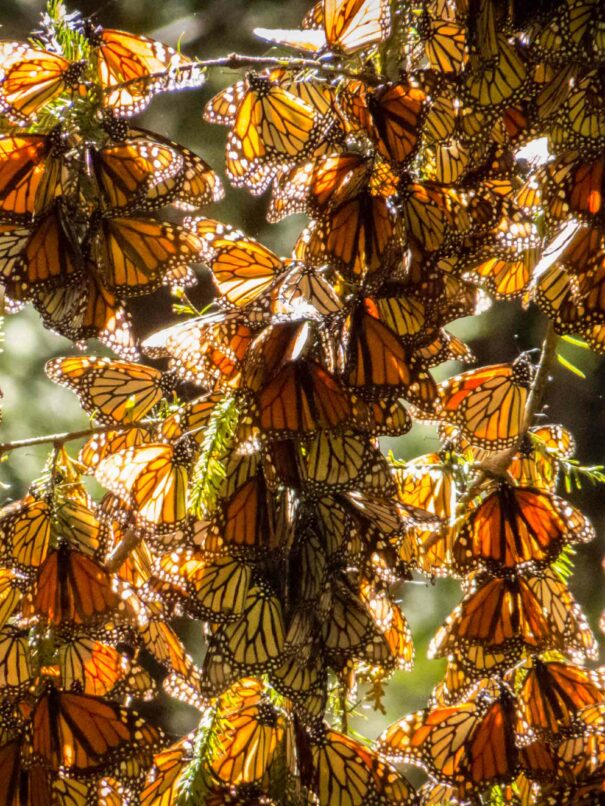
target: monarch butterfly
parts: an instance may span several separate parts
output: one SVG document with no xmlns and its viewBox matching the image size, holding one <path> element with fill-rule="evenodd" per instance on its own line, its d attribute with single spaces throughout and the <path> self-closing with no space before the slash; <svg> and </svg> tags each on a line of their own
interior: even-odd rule
<svg viewBox="0 0 605 806">
<path fill-rule="evenodd" d="M 568 587 L 553 570 L 547 569 L 540 576 L 528 576 L 528 584 L 534 595 L 541 604 L 550 621 L 551 641 L 554 647 L 564 652 L 573 659 L 579 662 L 596 658 L 596 641 L 594 635 L 580 606 L 575 600 Z"/>
<path fill-rule="evenodd" d="M 103 699 L 80 694 L 59 691 L 51 686 L 36 702 L 31 716 L 33 752 L 55 773 L 63 770 L 67 773 L 83 775 L 101 772 L 111 774 L 112 770 L 120 771 L 121 775 L 135 779 L 151 765 L 153 752 L 160 748 L 162 737 L 158 729 L 146 723 L 134 712 Z"/>
<path fill-rule="evenodd" d="M 393 536 L 405 530 L 403 508 L 404 513 L 410 512 L 413 517 L 426 518 L 426 511 L 420 508 L 408 507 L 402 507 L 393 501 L 383 496 L 370 495 L 359 490 L 344 492 L 341 498 L 347 510 L 352 516 L 354 520 L 360 518 L 384 535 L 389 535 Z"/>
<path fill-rule="evenodd" d="M 379 154 L 399 167 L 405 165 L 415 152 L 419 143 L 418 128 L 424 111 L 426 96 L 421 89 L 403 84 L 384 85 L 373 91 L 366 90 L 356 82 L 346 87 L 339 97 L 339 103 L 349 118 L 366 132 L 375 144 Z"/>
<path fill-rule="evenodd" d="M 118 143 L 109 144 L 100 149 L 89 148 L 90 162 L 104 210 L 114 214 L 126 214 L 138 208 L 147 210 L 162 206 L 171 200 L 171 192 L 176 183 L 175 177 L 183 172 L 183 160 L 175 150 L 158 142 L 139 138 Z"/>
<path fill-rule="evenodd" d="M 465 437 L 473 444 L 492 451 L 512 447 L 520 437 L 524 415 L 533 369 L 526 355 L 521 355 L 511 364 L 499 364 L 465 372 L 438 385 L 438 397 L 437 410 L 439 419 L 457 426 Z"/>
<path fill-rule="evenodd" d="M 316 312 L 326 316 L 335 314 L 342 309 L 342 302 L 334 287 L 324 278 L 320 272 L 311 267 L 305 267 L 294 261 L 292 268 L 277 282 L 275 287 L 271 292 L 271 313 L 276 314 L 296 317 L 301 314 L 308 313 L 314 316 Z"/>
<path fill-rule="evenodd" d="M 143 350 L 152 357 L 169 356 L 171 367 L 181 379 L 201 385 L 222 385 L 236 386 L 239 380 L 241 365 L 253 336 L 252 330 L 243 321 L 238 311 L 224 313 L 212 314 L 191 319 L 155 334 L 143 342 Z"/>
<path fill-rule="evenodd" d="M 540 276 L 533 291 L 533 298 L 540 310 L 552 320 L 557 333 L 580 332 L 584 335 L 583 318 L 581 309 L 576 304 L 576 296 L 573 289 L 571 276 L 561 267 L 554 265 L 549 268 Z M 590 327 L 586 328 L 590 332 Z"/>
<path fill-rule="evenodd" d="M 171 626 L 163 620 L 151 619 L 140 628 L 141 642 L 146 651 L 150 653 L 155 660 L 172 674 L 184 682 L 189 681 L 192 692 L 199 696 L 201 684 L 199 672 L 188 654 L 181 640 Z"/>
<path fill-rule="evenodd" d="M 201 244 L 195 234 L 175 224 L 148 219 L 119 217 L 111 218 L 100 215 L 93 215 L 88 236 L 93 260 L 98 267 L 103 284 L 118 295 L 128 297 L 149 293 L 164 284 L 181 286 L 191 284 L 193 276 L 189 265 L 197 262 Z"/>
<path fill-rule="evenodd" d="M 84 90 L 82 79 L 86 64 L 84 61 L 71 62 L 56 53 L 31 47 L 23 42 L 0 42 L 0 60 L 2 67 L 0 73 L 0 114 L 4 115 L 13 123 L 19 125 L 29 125 L 30 121 L 46 105 L 65 92 L 77 92 L 81 94 Z"/>
<path fill-rule="evenodd" d="M 257 394 L 258 420 L 260 426 L 263 430 L 282 435 L 308 433 L 324 429 L 341 429 L 356 422 L 363 422 L 367 417 L 367 411 L 358 398 L 347 391 L 334 377 L 314 361 L 289 361 Z"/>
<path fill-rule="evenodd" d="M 431 68 L 442 73 L 459 73 L 468 61 L 468 51 L 465 28 L 453 20 L 434 18 L 425 10 L 418 20 L 417 30 L 420 41 L 424 46 L 425 53 Z"/>
<path fill-rule="evenodd" d="M 243 386 L 257 392 L 268 382 L 274 379 L 277 373 L 290 363 L 303 359 L 308 355 L 312 337 L 315 331 L 314 325 L 307 320 L 298 321 L 294 320 L 276 323 L 264 328 L 252 343 L 244 368 L 243 381 Z M 319 356 L 330 369 L 334 364 L 329 355 L 324 354 L 322 349 Z"/>
<path fill-rule="evenodd" d="M 369 298 L 368 312 L 392 330 L 407 344 L 416 344 L 419 340 L 424 341 L 424 328 L 430 324 L 430 313 L 432 305 L 421 300 L 411 294 L 403 297 L 404 289 L 388 289 L 385 294 Z"/>
<path fill-rule="evenodd" d="M 282 663 L 285 637 L 285 629 L 282 608 L 279 600 L 269 585 L 261 579 L 253 579 L 248 591 L 243 611 L 239 618 L 227 624 L 220 625 L 210 639 L 207 654 L 204 660 L 203 670 L 213 692 L 223 691 L 236 676 L 268 672 Z"/>
<path fill-rule="evenodd" d="M 477 679 L 474 675 L 470 674 L 456 658 L 452 657 L 447 661 L 445 673 L 433 690 L 428 701 L 430 707 L 455 705 L 471 698 L 474 692 L 478 690 L 483 686 L 484 682 L 481 678 Z"/>
<path fill-rule="evenodd" d="M 373 587 L 367 580 L 362 580 L 360 587 L 361 600 L 365 605 L 375 624 L 382 641 L 374 641 L 367 646 L 364 655 L 368 662 L 383 669 L 395 668 L 400 669 L 411 669 L 414 657 L 414 649 L 411 632 L 404 615 L 399 607 L 386 592 Z"/>
<path fill-rule="evenodd" d="M 246 80 L 242 79 L 223 89 L 210 99 L 204 108 L 203 117 L 207 122 L 226 126 L 233 126 L 236 120 L 237 110 L 246 96 L 248 90 L 248 86 Z"/>
<path fill-rule="evenodd" d="M 584 333 L 594 327 L 605 323 L 605 263 L 602 252 L 586 265 L 584 271 L 577 275 L 568 274 L 557 266 L 550 267 L 539 279 L 534 290 L 534 300 L 540 309 L 554 321 L 557 332 L 577 332 Z"/>
<path fill-rule="evenodd" d="M 435 144 L 435 161 L 434 172 L 431 177 L 438 182 L 447 185 L 454 185 L 462 178 L 468 169 L 471 158 L 470 150 L 466 145 L 455 139 L 449 139 L 446 141 Z"/>
<path fill-rule="evenodd" d="M 594 536 L 594 530 L 586 518 L 580 512 L 558 496 L 529 487 L 513 487 L 503 482 L 476 506 L 471 508 L 458 532 L 454 545 L 454 557 L 457 568 L 466 571 L 484 565 L 495 571 L 514 568 L 522 563 L 550 564 L 568 543 L 590 541 Z"/>
<path fill-rule="evenodd" d="M 525 222 L 515 221 L 508 222 L 505 218 L 505 223 L 499 223 L 497 237 L 499 245 L 494 255 L 494 248 L 480 248 L 463 260 L 464 269 L 470 277 L 475 277 L 496 299 L 509 299 L 521 295 L 527 288 L 532 278 L 532 274 L 540 255 L 534 229 Z"/>
<path fill-rule="evenodd" d="M 190 436 L 196 443 L 202 443 L 206 435 L 206 429 L 215 411 L 217 405 L 222 400 L 222 396 L 217 393 L 191 402 L 183 405 L 173 414 L 168 417 L 160 424 L 159 431 L 162 437 L 170 441 L 175 441 L 186 435 Z"/>
<path fill-rule="evenodd" d="M 372 165 L 365 157 L 347 154 L 332 159 L 328 158 L 322 166 L 325 170 L 317 173 L 318 180 L 326 181 L 324 187 L 317 181 L 314 193 L 330 202 L 298 240 L 294 256 L 310 266 L 321 267 L 327 264 L 338 268 L 347 278 L 358 279 L 383 269 L 401 257 L 403 246 L 403 229 L 390 201 L 396 189 L 396 181 L 387 169 L 372 173 Z M 288 183 L 293 179 L 294 201 L 284 204 L 288 212 L 295 211 L 299 204 L 296 200 L 296 177 L 289 176 Z M 302 198 L 310 197 L 311 201 L 301 206 L 310 208 L 314 203 L 312 195 L 305 193 Z M 304 174 L 301 174 L 304 189 Z"/>
<path fill-rule="evenodd" d="M 384 633 L 393 628 L 392 643 L 386 638 L 379 627 L 380 602 L 373 612 L 368 597 L 363 598 L 355 592 L 349 584 L 343 580 L 333 580 L 332 585 L 332 601 L 329 616 L 321 626 L 321 635 L 326 658 L 330 663 L 340 666 L 353 658 L 362 658 L 379 666 L 381 661 L 388 665 L 402 661 L 402 665 L 411 660 L 411 646 L 409 636 L 405 622 L 401 621 L 393 627 L 393 611 L 389 612 L 391 624 L 385 623 L 383 627 Z M 396 657 L 396 653 L 401 649 L 402 657 Z M 395 633 L 403 630 L 400 636 Z"/>
<path fill-rule="evenodd" d="M 288 742 L 287 733 L 293 729 L 288 724 L 283 713 L 278 710 L 267 696 L 259 692 L 257 696 L 246 697 L 242 703 L 236 700 L 233 706 L 219 707 L 216 726 L 219 750 L 213 753 L 209 761 L 213 773 L 220 782 L 233 786 L 252 783 L 261 780 L 268 774 L 275 756 L 279 754 L 285 755 L 283 762 L 287 767 L 292 768 L 294 761 L 292 757 L 292 738 Z"/>
<path fill-rule="evenodd" d="M 422 765 L 437 780 L 456 787 L 460 795 L 469 795 L 496 783 L 504 783 L 512 779 L 518 768 L 518 751 L 515 745 L 514 726 L 514 699 L 504 688 L 497 697 L 490 696 L 486 689 L 474 695 L 471 699 L 458 705 L 437 707 L 431 710 L 417 712 L 391 725 L 379 739 L 379 749 L 384 753 Z"/>
<path fill-rule="evenodd" d="M 188 472 L 192 459 L 192 447 L 186 439 L 174 445 L 154 443 L 127 448 L 106 457 L 96 469 L 95 475 L 100 484 L 113 493 L 136 512 L 136 517 L 159 532 L 172 531 L 185 521 L 187 513 L 187 494 Z"/>
<path fill-rule="evenodd" d="M 542 788 L 542 795 L 549 806 L 589 806 L 598 802 L 598 798 L 602 797 L 605 790 L 605 779 L 598 769 L 593 776 L 587 775 L 576 785 L 563 783 L 557 779 L 549 785 Z"/>
<path fill-rule="evenodd" d="M 389 295 L 382 295 L 366 298 L 365 307 L 368 313 L 381 321 L 399 336 L 405 339 L 419 335 L 427 322 L 429 306 L 420 299 L 410 295 L 403 297 L 404 289 L 401 290 L 401 296 L 391 295 L 389 288 Z"/>
<path fill-rule="evenodd" d="M 168 581 L 178 589 L 183 588 L 186 594 L 186 607 L 199 618 L 218 623 L 232 621 L 242 613 L 250 584 L 252 573 L 250 566 L 233 557 L 226 555 L 209 560 L 201 554 L 190 551 L 178 552 L 174 551 L 164 556 L 160 563 L 160 578 Z"/>
<path fill-rule="evenodd" d="M 564 460 L 572 457 L 575 450 L 575 443 L 570 432 L 561 425 L 545 425 L 530 428 L 517 453 L 513 458 L 509 467 L 509 473 L 519 486 L 530 486 L 551 492 L 555 490 L 557 479 L 559 460 Z"/>
<path fill-rule="evenodd" d="M 370 434 L 374 436 L 400 436 L 408 432 L 411 428 L 412 422 L 407 410 L 401 401 L 395 398 L 376 401 L 371 403 L 369 407 L 372 423 L 370 427 Z"/>
<path fill-rule="evenodd" d="M 444 362 L 453 360 L 465 363 L 471 363 L 476 361 L 476 358 L 468 345 L 465 344 L 462 340 L 443 328 L 440 328 L 434 336 L 433 340 L 423 346 L 419 346 L 415 349 L 414 353 L 419 363 L 427 369 L 437 366 Z"/>
<path fill-rule="evenodd" d="M 66 148 L 60 130 L 56 129 L 47 135 L 26 135 L 0 137 L 0 218 L 15 222 L 27 223 L 32 216 L 38 216 L 46 213 L 61 190 L 61 180 L 62 156 Z"/>
<path fill-rule="evenodd" d="M 154 756 L 153 765 L 147 776 L 146 785 L 140 796 L 141 806 L 168 806 L 175 801 L 180 785 L 182 774 L 191 760 L 193 753 L 193 742 L 190 734 Z"/>
<path fill-rule="evenodd" d="M 124 787 L 114 779 L 105 777 L 97 781 L 85 781 L 72 778 L 56 778 L 52 781 L 50 794 L 60 802 L 68 806 L 76 806 L 87 801 L 97 803 L 101 806 L 120 806 L 126 796 Z"/>
<path fill-rule="evenodd" d="M 437 389 L 431 376 L 421 368 L 414 366 L 412 353 L 405 348 L 395 333 L 380 320 L 379 309 L 372 298 L 365 298 L 344 325 L 348 343 L 344 376 L 348 384 L 355 389 L 363 396 L 373 397 L 381 387 L 387 387 L 390 392 L 398 392 L 408 399 L 427 406 L 434 399 Z"/>
<path fill-rule="evenodd" d="M 0 534 L 2 538 L 2 562 L 13 564 L 25 569 L 38 567 L 45 560 L 51 537 L 51 508 L 48 501 L 28 494 L 25 498 L 4 507 L 0 511 Z"/>
<path fill-rule="evenodd" d="M 400 219 L 396 216 L 387 199 L 380 196 L 373 196 L 365 191 L 360 193 L 331 210 L 305 230 L 295 245 L 295 256 L 304 263 L 319 268 L 329 265 L 335 266 L 348 281 L 357 282 L 369 274 L 377 273 L 385 268 L 396 264 L 402 253 L 403 233 Z"/>
<path fill-rule="evenodd" d="M 279 175 L 273 187 L 271 203 L 268 214 L 268 220 L 275 222 L 288 215 L 299 212 L 306 212 L 316 216 L 336 207 L 352 196 L 370 182 L 372 165 L 372 161 L 363 155 L 353 152 L 345 152 L 337 154 L 322 156 L 315 160 L 298 165 L 290 170 Z M 391 177 L 385 164 L 384 168 L 387 177 Z M 377 190 L 381 183 L 377 180 Z M 392 182 L 397 183 L 393 177 Z"/>
<path fill-rule="evenodd" d="M 224 197 L 224 190 L 219 177 L 203 159 L 189 149 L 158 134 L 144 129 L 123 127 L 123 121 L 105 113 L 104 127 L 118 147 L 124 148 L 126 155 L 131 148 L 137 153 L 140 148 L 156 150 L 166 158 L 173 161 L 177 173 L 164 176 L 159 183 L 155 176 L 147 189 L 143 206 L 155 207 L 170 203 L 180 208 L 189 209 L 197 208 L 219 200 Z"/>
<path fill-rule="evenodd" d="M 320 0 L 303 20 L 303 30 L 286 30 L 257 28 L 253 30 L 258 37 L 299 49 L 319 53 L 329 50 L 335 53 L 351 54 L 362 49 L 366 49 L 383 41 L 389 36 L 391 28 L 390 8 L 386 0 Z"/>
<path fill-rule="evenodd" d="M 545 57 L 549 60 L 553 59 L 557 61 L 562 58 L 569 58 L 573 56 L 583 58 L 587 55 L 582 43 L 591 22 L 593 11 L 593 4 L 589 1 L 572 2 L 568 1 L 548 14 L 540 18 L 540 27 L 536 33 L 536 37 L 532 41 L 532 49 L 538 57 Z"/>
<path fill-rule="evenodd" d="M 373 802 L 390 802 L 409 806 L 416 802 L 416 794 L 410 783 L 375 752 L 347 735 L 323 726 L 313 732 L 311 740 L 311 747 L 313 766 L 313 788 L 322 804 L 334 806 L 345 803 L 355 806 Z"/>
<path fill-rule="evenodd" d="M 96 338 L 103 342 L 124 359 L 135 360 L 138 356 L 130 315 L 125 309 L 122 301 L 111 291 L 104 286 L 91 262 L 87 261 L 84 267 L 84 273 L 77 285 L 62 286 L 47 290 L 34 290 L 32 302 L 41 315 L 45 326 L 78 343 L 83 339 Z"/>
<path fill-rule="evenodd" d="M 113 590 L 111 576 L 102 566 L 80 552 L 70 549 L 65 543 L 61 543 L 58 548 L 50 552 L 44 562 L 40 567 L 30 597 L 26 602 L 24 610 L 26 616 L 36 615 L 56 626 L 66 624 L 86 624 L 106 618 L 110 613 L 116 614 L 121 602 L 119 595 Z"/>
<path fill-rule="evenodd" d="M 325 587 L 327 576 L 327 558 L 318 532 L 313 527 L 307 527 L 295 541 L 290 551 L 288 562 L 288 572 L 287 583 L 290 599 L 298 608 L 303 609 L 307 606 L 316 604 Z"/>
<path fill-rule="evenodd" d="M 586 731 L 579 735 L 564 739 L 557 746 L 554 754 L 558 773 L 565 780 L 580 783 L 585 781 L 588 783 L 602 776 L 602 761 L 605 748 L 605 741 L 602 734 Z M 598 796 L 583 802 L 589 804 L 598 802 Z"/>
<path fill-rule="evenodd" d="M 547 219 L 554 221 L 566 220 L 572 215 L 577 219 L 593 223 L 603 217 L 601 198 L 603 191 L 603 175 L 605 163 L 601 158 L 585 161 L 579 151 L 564 152 L 557 160 L 541 168 L 538 174 Z"/>
<path fill-rule="evenodd" d="M 432 657 L 441 657 L 455 652 L 460 653 L 460 661 L 472 669 L 474 657 L 469 649 L 478 644 L 481 650 L 477 654 L 480 664 L 491 664 L 496 669 L 500 661 L 508 667 L 516 661 L 525 647 L 538 651 L 560 645 L 562 638 L 561 632 L 553 630 L 543 602 L 538 592 L 533 589 L 530 580 L 523 578 L 479 579 L 474 589 L 450 615 L 431 642 L 429 651 Z"/>
<path fill-rule="evenodd" d="M 325 687 L 327 680 L 327 669 L 319 646 L 311 649 L 308 660 L 295 655 L 271 672 L 270 677 L 272 686 L 280 693 L 294 702 L 297 708 L 314 719 L 323 716 L 325 709 L 327 695 Z"/>
<path fill-rule="evenodd" d="M 31 649 L 28 644 L 27 633 L 12 626 L 5 626 L 0 633 L 0 683 L 7 697 L 19 697 L 25 695 L 33 680 L 34 674 L 34 666 L 32 662 Z"/>
<path fill-rule="evenodd" d="M 146 699 L 151 699 L 154 694 L 155 685 L 151 677 L 133 662 L 114 648 L 84 635 L 75 635 L 73 639 L 61 645 L 57 653 L 57 663 L 61 671 L 61 685 L 64 690 L 94 696 L 107 696 L 111 692 L 113 696 L 126 693 Z"/>
<path fill-rule="evenodd" d="M 108 456 L 128 448 L 150 443 L 153 439 L 153 435 L 146 428 L 133 428 L 125 431 L 108 431 L 104 433 L 94 435 L 88 439 L 78 454 L 78 461 L 86 468 L 85 472 L 92 473 L 102 460 Z"/>
<path fill-rule="evenodd" d="M 459 113 L 451 97 L 447 94 L 441 94 L 436 87 L 435 96 L 432 102 L 426 111 L 424 119 L 424 134 L 428 142 L 432 145 L 440 142 L 449 140 L 455 132 L 457 120 Z"/>
<path fill-rule="evenodd" d="M 532 661 L 532 665 L 519 692 L 518 705 L 521 715 L 521 720 L 518 729 L 521 734 L 535 735 L 548 741 L 553 742 L 566 733 L 579 711 L 588 706 L 603 702 L 605 696 L 588 670 L 573 664 L 556 661 L 543 661 L 537 658 Z"/>
<path fill-rule="evenodd" d="M 55 494 L 55 499 L 53 503 L 53 530 L 54 536 L 67 542 L 69 546 L 93 558 L 101 555 L 105 549 L 103 532 L 100 520 L 101 514 L 93 503 L 87 500 L 79 500 L 62 496 Z"/>
<path fill-rule="evenodd" d="M 122 116 L 136 115 L 145 108 L 156 93 L 160 91 L 200 85 L 203 81 L 202 74 L 191 61 L 175 50 L 147 37 L 139 36 L 113 29 L 104 29 L 87 21 L 84 27 L 84 33 L 93 51 L 91 55 L 96 64 L 97 76 L 104 91 L 103 104 Z"/>
<path fill-rule="evenodd" d="M 84 356 L 74 356 L 49 360 L 45 368 L 46 373 L 51 380 L 72 390 L 77 394 L 84 409 L 101 422 L 109 424 L 135 422 L 141 419 L 164 397 L 174 388 L 171 376 L 162 374 L 159 370 L 139 364 L 112 360 L 104 357 Z"/>
<path fill-rule="evenodd" d="M 2 794 L 2 806 L 19 806 L 25 802 L 28 806 L 34 802 L 30 799 L 31 793 L 35 791 L 43 793 L 49 788 L 48 774 L 38 764 L 33 766 L 27 771 L 22 765 L 22 748 L 24 743 L 22 737 L 12 738 L 10 741 L 4 741 L 0 746 L 0 771 L 4 785 L 4 790 Z M 42 801 L 42 806 L 47 806 L 47 802 Z"/>
<path fill-rule="evenodd" d="M 201 256 L 210 263 L 213 278 L 221 295 L 231 304 L 240 307 L 248 305 L 267 290 L 284 268 L 283 261 L 263 245 L 233 228 L 210 219 L 198 218 L 186 222 L 200 241 Z"/>
<path fill-rule="evenodd" d="M 521 91 L 527 81 L 528 73 L 522 53 L 514 45 L 509 43 L 505 34 L 496 34 L 497 54 L 488 60 L 484 60 L 475 54 L 471 54 L 469 74 L 464 83 L 464 88 L 471 102 L 483 108 L 498 109 L 510 104 Z"/>
<path fill-rule="evenodd" d="M 81 257 L 71 236 L 66 227 L 62 208 L 59 203 L 55 203 L 44 216 L 37 220 L 31 229 L 20 225 L 0 223 L 0 282 L 4 283 L 8 295 L 15 301 L 29 300 L 36 291 L 54 288 L 60 285 L 75 283 L 81 275 L 82 265 Z"/>
<path fill-rule="evenodd" d="M 569 138 L 570 147 L 579 147 L 586 146 L 593 148 L 602 142 L 605 135 L 605 122 L 602 112 L 595 103 L 595 99 L 599 98 L 603 92 L 601 78 L 597 71 L 590 71 L 578 81 L 576 86 L 570 89 L 563 113 L 571 130 L 562 135 Z M 570 65 L 567 72 L 574 72 Z"/>
<path fill-rule="evenodd" d="M 269 77 L 249 73 L 246 77 L 248 89 L 236 112 L 234 125 L 228 137 L 226 168 L 230 180 L 235 187 L 245 186 L 253 193 L 257 195 L 263 192 L 271 182 L 277 169 L 294 161 L 308 157 L 316 150 L 327 127 L 313 107 L 299 96 L 272 81 Z"/>
<path fill-rule="evenodd" d="M 276 547 L 281 537 L 277 528 L 277 514 L 273 498 L 269 492 L 263 472 L 259 468 L 251 477 L 243 481 L 234 492 L 225 491 L 225 496 L 215 514 L 211 531 L 218 535 L 223 546 L 228 552 L 233 552 L 236 556 L 253 557 Z"/>
<path fill-rule="evenodd" d="M 397 497 L 402 504 L 419 509 L 434 515 L 441 520 L 449 521 L 455 512 L 456 504 L 456 484 L 453 464 L 449 463 L 447 455 L 435 454 L 427 454 L 405 463 L 405 467 L 396 467 L 392 470 L 397 489 Z"/>
<path fill-rule="evenodd" d="M 403 215 L 407 229 L 426 250 L 435 251 L 453 238 L 459 237 L 470 228 L 471 219 L 460 198 L 454 190 L 427 181 L 422 184 L 410 183 L 402 189 Z"/>
</svg>

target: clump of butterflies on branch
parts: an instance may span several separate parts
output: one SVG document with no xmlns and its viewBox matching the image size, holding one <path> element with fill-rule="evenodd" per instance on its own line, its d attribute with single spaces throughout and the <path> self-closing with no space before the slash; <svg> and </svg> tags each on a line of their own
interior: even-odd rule
<svg viewBox="0 0 605 806">
<path fill-rule="evenodd" d="M 572 435 L 561 425 L 538 421 L 558 337 L 572 335 L 599 353 L 605 352 L 605 10 L 598 0 L 524 4 L 491 0 L 319 0 L 296 30 L 257 29 L 269 56 L 239 59 L 257 67 L 207 102 L 204 120 L 228 127 L 225 174 L 233 186 L 269 196 L 268 221 L 304 212 L 309 222 L 285 258 L 246 234 L 198 212 L 225 194 L 220 178 L 198 154 L 132 122 L 157 94 L 202 86 L 208 66 L 149 38 L 95 25 L 51 0 L 40 31 L 26 42 L 0 41 L 0 280 L 9 314 L 30 303 L 47 327 L 85 348 L 94 337 L 113 351 L 111 359 L 82 352 L 47 363 L 47 376 L 75 393 L 93 424 L 78 452 L 68 437 L 55 441 L 43 474 L 22 498 L 0 509 L 0 805 L 103 804 L 302 804 L 330 806 L 601 803 L 605 790 L 605 676 L 596 668 L 597 642 L 568 585 L 573 548 L 595 538 L 586 516 L 556 492 L 560 476 L 581 475 Z M 391 673 L 413 665 L 412 637 L 398 599 L 412 575 L 461 579 L 463 598 L 433 639 L 429 654 L 448 662 L 425 710 L 400 718 L 372 745 L 347 731 L 347 710 L 366 691 L 378 704 Z M 487 309 L 493 299 L 538 307 L 549 323 L 539 362 L 526 352 L 510 363 L 479 367 L 436 383 L 430 371 L 446 361 L 474 362 L 472 351 L 446 325 Z M 181 300 L 199 275 L 209 271 L 217 291 L 211 312 L 186 318 L 138 343 L 128 300 L 170 286 Z M 158 677 L 165 692 L 200 711 L 199 729 L 175 742 L 130 706 L 155 697 Z M 408 433 L 414 420 L 438 423 L 440 449 L 404 463 L 384 456 L 378 439 Z M 171 622 L 185 618 L 201 622 L 206 655 L 196 666 Z M 404 777 L 402 764 L 419 766 L 427 774 L 417 790 Z M 518 156 L 541 138 L 549 152 L 540 160 Z M 94 498 L 90 476 L 106 493 Z"/>
</svg>

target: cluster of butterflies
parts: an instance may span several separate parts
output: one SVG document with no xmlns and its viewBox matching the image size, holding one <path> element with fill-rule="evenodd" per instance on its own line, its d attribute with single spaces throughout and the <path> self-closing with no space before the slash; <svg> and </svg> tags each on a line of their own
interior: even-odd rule
<svg viewBox="0 0 605 806">
<path fill-rule="evenodd" d="M 1 804 L 174 804 L 184 793 L 207 804 L 482 804 L 492 794 L 521 805 L 599 802 L 605 787 L 605 683 L 583 664 L 596 656 L 596 641 L 565 580 L 566 558 L 574 546 L 594 538 L 584 515 L 556 494 L 557 478 L 574 453 L 573 437 L 561 426 L 527 422 L 535 370 L 526 353 L 511 363 L 472 369 L 437 385 L 429 371 L 446 360 L 472 361 L 472 352 L 446 325 L 484 309 L 487 298 L 535 301 L 553 320 L 557 332 L 579 334 L 598 350 L 602 348 L 601 256 L 603 11 L 598 0 L 565 0 L 528 16 L 517 5 L 489 0 L 428 0 L 397 5 L 387 0 L 319 0 L 296 31 L 257 29 L 264 40 L 305 54 L 304 66 L 251 73 L 207 102 L 204 119 L 229 127 L 225 170 L 232 185 L 269 196 L 269 221 L 304 212 L 310 221 L 285 259 L 229 224 L 192 214 L 179 225 L 139 216 L 170 204 L 192 210 L 221 197 L 221 182 L 199 156 L 127 121 L 158 92 L 201 83 L 200 66 L 153 40 L 63 19 L 45 44 L 0 43 L 0 113 L 14 130 L 0 140 L 0 279 L 12 303 L 32 302 L 48 326 L 78 342 L 93 336 L 107 342 L 119 359 L 79 355 L 51 360 L 47 376 L 73 391 L 97 426 L 75 459 L 57 447 L 44 476 L 23 499 L 0 510 L 0 766 L 10 784 Z M 352 699 L 360 682 L 379 688 L 393 671 L 411 667 L 414 645 L 395 588 L 415 571 L 461 578 L 465 597 L 433 639 L 431 654 L 449 662 L 426 710 L 395 722 L 372 749 L 326 722 L 334 685 Z M 137 345 L 123 302 L 129 297 L 191 282 L 193 262 L 207 265 L 218 292 L 214 310 L 165 329 Z M 169 746 L 161 732 L 123 704 L 155 693 L 144 662 L 150 655 L 164 672 L 163 688 L 204 713 L 199 731 Z M 395 467 L 380 451 L 379 437 L 405 435 L 415 418 L 438 422 L 443 450 Z M 206 655 L 196 667 L 169 622 L 182 617 L 203 621 Z M 556 156 L 536 169 L 515 157 L 519 149 L 541 135 Z M 429 779 L 417 793 L 393 764 L 402 761 L 423 766 Z M 107 493 L 97 504 L 87 491 L 84 478 L 92 475 Z M 494 470 L 476 485 L 476 465 Z M 165 368 L 139 363 L 139 350 Z"/>
<path fill-rule="evenodd" d="M 151 39 L 86 23 L 71 31 L 73 58 L 42 48 L 44 43 L 0 42 L 0 110 L 5 134 L 0 139 L 0 278 L 9 311 L 28 301 L 39 311 L 46 326 L 78 343 L 96 337 L 122 355 L 136 356 L 135 338 L 124 301 L 156 290 L 162 284 L 178 286 L 190 285 L 195 279 L 190 266 L 198 261 L 199 243 L 192 233 L 173 223 L 152 218 L 148 214 L 170 204 L 191 210 L 223 197 L 222 183 L 199 156 L 158 134 L 130 126 L 128 117 L 144 108 L 157 92 L 202 83 L 200 73 L 183 56 Z M 187 65 L 193 68 L 179 81 L 172 72 Z"/>
</svg>

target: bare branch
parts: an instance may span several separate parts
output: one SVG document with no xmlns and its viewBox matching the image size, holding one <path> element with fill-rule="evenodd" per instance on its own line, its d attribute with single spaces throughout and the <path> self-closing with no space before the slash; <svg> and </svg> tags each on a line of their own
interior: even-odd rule
<svg viewBox="0 0 605 806">
<path fill-rule="evenodd" d="M 128 431 L 137 428 L 149 428 L 155 424 L 149 421 L 142 421 L 137 423 L 96 426 L 76 431 L 45 435 L 4 443 L 0 443 L 0 457 L 7 453 L 20 449 L 46 444 L 50 444 L 56 447 L 60 447 L 67 442 L 85 438 L 98 434 L 102 434 L 114 431 L 120 433 Z"/>
<path fill-rule="evenodd" d="M 122 539 L 108 556 L 104 562 L 104 566 L 107 571 L 111 573 L 117 571 L 128 557 L 131 551 L 138 546 L 142 539 L 142 532 L 133 528 L 126 530 Z"/>
<path fill-rule="evenodd" d="M 149 74 L 143 78 L 138 77 L 103 89 L 105 94 L 137 84 L 143 84 L 169 77 L 177 80 L 186 80 L 186 75 L 202 69 L 221 68 L 231 69 L 252 68 L 260 69 L 271 68 L 279 68 L 295 70 L 301 70 L 305 69 L 314 70 L 324 75 L 331 75 L 356 79 L 364 81 L 368 85 L 378 86 L 386 81 L 385 77 L 374 73 L 351 71 L 338 66 L 327 64 L 310 58 L 242 55 L 233 53 L 223 57 L 212 59 L 196 61 L 167 70 Z"/>
</svg>

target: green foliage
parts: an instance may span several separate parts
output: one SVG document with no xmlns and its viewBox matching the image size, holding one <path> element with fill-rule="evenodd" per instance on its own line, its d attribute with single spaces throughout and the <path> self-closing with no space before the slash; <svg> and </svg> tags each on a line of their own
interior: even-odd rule
<svg viewBox="0 0 605 806">
<path fill-rule="evenodd" d="M 202 443 L 200 455 L 192 475 L 190 504 L 193 512 L 200 518 L 208 515 L 214 511 L 225 475 L 224 461 L 233 442 L 239 418 L 239 413 L 236 398 L 227 396 L 217 406 L 205 430 L 205 435 Z"/>
<path fill-rule="evenodd" d="M 216 706 L 206 711 L 197 728 L 194 744 L 192 760 L 187 766 L 179 782 L 177 799 L 174 806 L 196 806 L 205 802 L 212 789 L 212 779 L 208 764 L 208 759 L 220 752 L 220 742 L 216 732 L 217 715 Z"/>
</svg>

